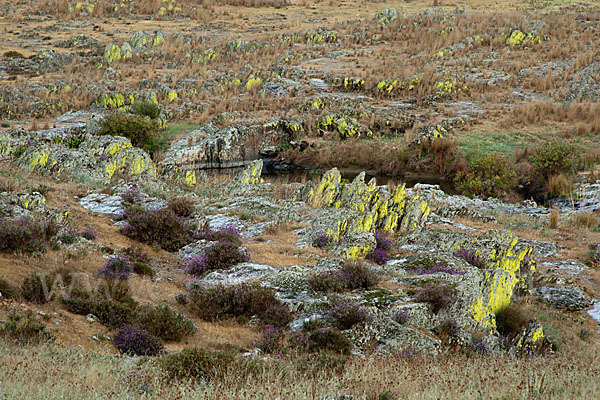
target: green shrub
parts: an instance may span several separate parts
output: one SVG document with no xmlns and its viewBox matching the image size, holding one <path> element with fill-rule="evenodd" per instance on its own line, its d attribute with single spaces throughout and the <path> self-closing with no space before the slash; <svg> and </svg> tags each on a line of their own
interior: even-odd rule
<svg viewBox="0 0 600 400">
<path fill-rule="evenodd" d="M 133 265 L 133 269 L 134 273 L 138 274 L 138 275 L 154 277 L 156 274 L 155 270 L 152 267 L 145 263 L 141 262 L 134 262 Z"/>
<path fill-rule="evenodd" d="M 157 149 L 157 145 L 158 127 L 157 123 L 148 117 L 144 116 L 131 115 L 120 113 L 115 113 L 106 116 L 102 122 L 100 128 L 99 135 L 121 136 L 130 139 L 132 145 L 140 148 L 146 151 L 152 156 Z"/>
<path fill-rule="evenodd" d="M 496 153 L 490 153 L 483 157 L 476 159 L 472 164 L 472 171 L 468 173 L 458 173 L 455 179 L 456 189 L 461 193 L 468 196 L 478 196 L 483 198 L 494 197 L 500 197 L 514 190 L 517 184 L 517 177 L 515 172 L 509 167 L 509 163 L 500 155 Z"/>
<path fill-rule="evenodd" d="M 158 307 L 146 306 L 139 307 L 137 311 L 138 316 L 137 320 L 140 326 L 145 329 L 151 334 L 165 341 L 177 341 L 194 334 L 195 330 L 193 322 L 185 317 L 180 313 L 173 310 L 167 305 L 157 306 Z"/>
<path fill-rule="evenodd" d="M 81 144 L 83 141 L 82 139 L 78 137 L 75 137 L 66 142 L 66 146 L 69 148 L 75 149 L 79 148 Z"/>
<path fill-rule="evenodd" d="M 69 295 L 62 300 L 69 311 L 73 313 L 83 315 L 92 314 L 98 318 L 101 322 L 111 328 L 116 328 L 134 322 L 136 318 L 135 310 L 138 305 L 123 288 L 123 282 L 115 281 L 119 283 L 114 283 L 102 286 L 91 293 L 82 288 L 74 288 Z"/>
<path fill-rule="evenodd" d="M 32 313 L 25 317 L 14 313 L 10 313 L 9 318 L 0 329 L 0 337 L 2 337 L 20 344 L 30 344 L 53 341 L 55 338 L 53 334 L 47 330 L 45 324 L 36 320 Z"/>
<path fill-rule="evenodd" d="M 274 295 L 273 290 L 257 285 L 242 284 L 234 286 L 219 285 L 211 287 L 193 287 L 190 292 L 190 305 L 192 310 L 201 318 L 208 321 L 212 321 L 230 318 L 240 318 L 248 320 L 254 316 L 258 316 L 264 324 L 268 324 L 279 327 L 287 325 L 293 318 L 286 305 L 281 303 Z"/>
<path fill-rule="evenodd" d="M 1 296 L 0 298 L 13 299 L 18 299 L 20 294 L 18 288 L 15 287 L 5 280 L 4 279 L 0 279 L 0 292 Z"/>
<path fill-rule="evenodd" d="M 135 114 L 148 117 L 152 119 L 158 118 L 160 112 L 158 104 L 154 102 L 146 100 L 142 100 L 144 101 L 139 101 L 135 102 L 134 108 Z"/>
<path fill-rule="evenodd" d="M 21 286 L 21 294 L 25 300 L 39 304 L 44 304 L 54 300 L 55 296 L 52 292 L 52 287 L 55 279 L 55 275 L 40 272 L 36 272 L 25 278 Z"/>
<path fill-rule="evenodd" d="M 532 158 L 535 168 L 535 172 L 546 180 L 551 176 L 563 173 L 573 173 L 580 162 L 577 149 L 572 145 L 563 141 L 555 141 L 547 143 L 536 151 Z"/>
</svg>

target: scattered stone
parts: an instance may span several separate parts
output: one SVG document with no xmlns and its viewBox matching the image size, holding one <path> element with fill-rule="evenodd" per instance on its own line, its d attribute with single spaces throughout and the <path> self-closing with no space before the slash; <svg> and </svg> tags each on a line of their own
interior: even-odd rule
<svg viewBox="0 0 600 400">
<path fill-rule="evenodd" d="M 554 307 L 571 311 L 577 311 L 589 307 L 591 304 L 585 297 L 583 293 L 579 287 L 567 288 L 541 287 L 534 288 L 534 293 L 546 302 Z"/>
</svg>

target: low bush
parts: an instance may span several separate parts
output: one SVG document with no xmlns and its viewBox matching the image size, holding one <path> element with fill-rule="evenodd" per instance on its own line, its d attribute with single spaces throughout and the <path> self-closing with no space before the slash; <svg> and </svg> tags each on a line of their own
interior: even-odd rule
<svg viewBox="0 0 600 400">
<path fill-rule="evenodd" d="M 181 196 L 177 197 L 174 197 L 168 200 L 168 207 L 177 215 L 184 218 L 187 218 L 192 216 L 194 212 L 194 206 L 195 204 L 193 200 L 188 197 Z"/>
<path fill-rule="evenodd" d="M 489 267 L 490 262 L 487 258 L 474 249 L 464 247 L 460 247 L 455 251 L 454 255 L 457 257 L 462 259 L 468 263 L 478 268 L 483 269 Z"/>
<path fill-rule="evenodd" d="M 398 324 L 403 325 L 409 322 L 410 318 L 410 314 L 408 310 L 397 310 L 392 316 L 392 320 L 393 320 L 398 323 Z"/>
<path fill-rule="evenodd" d="M 377 273 L 364 263 L 357 261 L 346 261 L 340 268 L 335 270 L 317 273 L 309 276 L 308 281 L 309 285 L 314 291 L 328 293 L 361 288 L 366 289 L 371 287 L 377 284 L 379 280 Z"/>
<path fill-rule="evenodd" d="M 357 261 L 346 261 L 340 268 L 344 280 L 348 289 L 367 289 L 375 285 L 379 282 L 379 278 L 376 272 L 370 267 L 364 263 Z"/>
<path fill-rule="evenodd" d="M 435 333 L 443 339 L 448 340 L 458 337 L 461 331 L 460 327 L 456 321 L 452 318 L 447 318 L 440 323 L 434 330 Z"/>
<path fill-rule="evenodd" d="M 178 312 L 165 305 L 153 307 L 151 306 L 139 306 L 136 312 L 138 316 L 137 321 L 141 327 L 147 330 L 150 334 L 159 338 L 165 341 L 178 341 L 195 333 L 194 323 Z"/>
<path fill-rule="evenodd" d="M 376 243 L 376 247 L 366 258 L 374 262 L 379 265 L 384 265 L 388 260 L 388 252 L 393 248 L 393 242 L 388 236 L 385 232 L 376 231 L 375 234 Z"/>
<path fill-rule="evenodd" d="M 0 278 L 0 298 L 11 299 L 17 299 L 20 297 L 20 293 L 17 287 L 14 286 L 5 280 Z"/>
<path fill-rule="evenodd" d="M 196 233 L 195 238 L 200 239 L 218 242 L 235 244 L 239 246 L 242 244 L 242 238 L 240 230 L 232 226 L 228 226 L 217 229 L 213 229 L 209 227 L 200 230 Z"/>
<path fill-rule="evenodd" d="M 332 236 L 324 232 L 317 232 L 313 235 L 312 240 L 312 246 L 315 247 L 320 248 L 324 248 L 330 245 L 333 241 L 333 240 Z"/>
<path fill-rule="evenodd" d="M 147 356 L 155 356 L 161 354 L 163 351 L 164 347 L 161 341 L 157 338 L 153 336 L 146 330 L 134 325 L 126 325 L 121 327 L 114 338 L 114 344 L 121 352 L 128 355 Z"/>
<path fill-rule="evenodd" d="M 212 245 L 206 248 L 202 256 L 193 257 L 186 259 L 186 271 L 191 274 L 196 275 L 201 275 L 209 271 L 227 269 L 239 263 L 247 261 L 249 258 L 246 252 L 236 244 L 228 242 L 221 242 Z"/>
<path fill-rule="evenodd" d="M 272 354 L 278 352 L 282 350 L 282 343 L 286 333 L 285 329 L 280 328 L 272 325 L 266 325 L 262 331 L 261 337 L 255 342 L 255 347 L 259 349 L 264 353 Z"/>
<path fill-rule="evenodd" d="M 99 135 L 121 136 L 129 139 L 134 147 L 138 147 L 146 151 L 152 156 L 157 149 L 157 139 L 159 128 L 158 124 L 153 120 L 146 116 L 131 115 L 123 113 L 115 113 L 107 115 L 100 125 Z"/>
<path fill-rule="evenodd" d="M 452 306 L 457 300 L 456 290 L 452 286 L 442 283 L 428 283 L 423 287 L 421 288 L 415 293 L 414 298 L 417 302 L 423 302 L 429 304 L 433 313 L 437 315 L 439 311 L 444 310 Z"/>
<path fill-rule="evenodd" d="M 80 236 L 88 240 L 93 241 L 98 238 L 98 234 L 94 229 L 88 228 L 80 232 Z"/>
<path fill-rule="evenodd" d="M 120 194 L 120 195 L 125 206 L 130 205 L 132 205 L 138 202 L 142 199 L 142 196 L 137 186 L 133 185 L 134 186 L 129 187 L 126 191 Z"/>
<path fill-rule="evenodd" d="M 0 252 L 21 252 L 25 253 L 46 252 L 48 245 L 57 234 L 60 228 L 56 221 L 52 218 L 37 220 L 27 217 L 15 218 L 0 218 Z"/>
<path fill-rule="evenodd" d="M 145 276 L 154 277 L 156 274 L 155 270 L 152 267 L 145 263 L 141 262 L 134 262 L 133 265 L 133 272 L 137 274 L 138 275 Z"/>
<path fill-rule="evenodd" d="M 306 324 L 299 330 L 293 333 L 290 339 L 292 345 L 300 350 L 310 352 L 331 352 L 341 354 L 349 354 L 352 346 L 350 340 L 337 329 L 330 327 L 326 327 L 319 323 L 314 324 Z"/>
<path fill-rule="evenodd" d="M 445 273 L 451 275 L 462 275 L 466 274 L 466 271 L 461 271 L 453 268 L 444 263 L 437 263 L 431 267 L 419 268 L 413 269 L 412 272 L 421 275 L 427 275 L 437 273 Z"/>
<path fill-rule="evenodd" d="M 69 295 L 62 300 L 69 312 L 82 315 L 92 314 L 98 318 L 101 322 L 111 328 L 116 328 L 134 322 L 136 318 L 135 310 L 137 305 L 127 292 L 125 295 L 123 287 L 120 283 L 113 283 L 114 287 L 110 288 L 105 286 L 91 293 L 84 289 L 80 288 L 74 288 Z M 111 297 L 109 293 L 115 293 Z"/>
<path fill-rule="evenodd" d="M 137 115 L 149 117 L 150 119 L 154 119 L 158 118 L 160 112 L 158 104 L 154 102 L 147 100 L 143 100 L 141 101 L 136 101 L 134 105 L 134 110 Z"/>
<path fill-rule="evenodd" d="M 279 327 L 285 326 L 292 320 L 292 316 L 287 307 L 278 300 L 271 289 L 256 285 L 242 284 L 243 285 L 229 286 L 220 285 L 209 287 L 195 287 L 191 289 L 189 298 L 191 309 L 201 318 L 208 321 L 212 321 L 230 318 L 238 318 L 249 319 L 255 316 L 259 317 L 263 323 Z"/>
<path fill-rule="evenodd" d="M 192 228 L 169 208 L 165 208 L 153 210 L 146 210 L 142 207 L 138 205 L 126 207 L 124 216 L 128 224 L 120 230 L 122 233 L 131 238 L 163 249 L 167 251 L 176 251 L 188 244 L 193 240 L 193 232 Z"/>
<path fill-rule="evenodd" d="M 551 176 L 563 173 L 566 174 L 573 173 L 580 162 L 579 157 L 579 151 L 572 145 L 564 141 L 553 141 L 546 144 L 536 150 L 532 157 L 532 161 L 535 167 L 535 172 L 546 180 Z"/>
<path fill-rule="evenodd" d="M 46 325 L 44 323 L 37 321 L 33 315 L 31 314 L 25 317 L 14 313 L 9 313 L 9 319 L 0 328 L 0 337 L 13 341 L 19 344 L 35 344 L 43 342 L 47 342 L 55 340 L 54 335 L 46 329 Z"/>
<path fill-rule="evenodd" d="M 133 263 L 125 256 L 113 256 L 106 262 L 103 268 L 99 273 L 101 277 L 108 279 L 127 280 L 133 271 L 134 267 Z"/>
<path fill-rule="evenodd" d="M 25 300 L 39 304 L 44 304 L 54 300 L 55 296 L 52 292 L 52 288 L 55 280 L 55 275 L 41 272 L 36 272 L 25 278 L 21 286 L 21 294 Z"/>
<path fill-rule="evenodd" d="M 346 282 L 342 273 L 340 270 L 335 270 L 333 271 L 328 271 L 316 273 L 310 275 L 307 280 L 309 285 L 314 291 L 319 292 L 325 293 L 338 292 L 342 292 L 347 289 Z"/>
<path fill-rule="evenodd" d="M 360 304 L 354 301 L 345 299 L 337 299 L 332 305 L 327 314 L 328 317 L 332 322 L 334 326 L 341 330 L 350 329 L 355 325 L 370 320 L 371 317 L 366 307 L 361 306 Z"/>
<path fill-rule="evenodd" d="M 70 229 L 66 229 L 58 235 L 58 238 L 62 244 L 71 244 L 75 242 L 79 236 L 77 231 Z"/>
<path fill-rule="evenodd" d="M 468 173 L 458 172 L 455 179 L 456 188 L 459 192 L 468 196 L 477 196 L 485 199 L 489 197 L 502 197 L 516 189 L 517 181 L 516 173 L 509 167 L 510 164 L 500 155 L 496 153 L 490 153 L 483 157 L 476 159 L 472 164 L 472 170 Z"/>
</svg>

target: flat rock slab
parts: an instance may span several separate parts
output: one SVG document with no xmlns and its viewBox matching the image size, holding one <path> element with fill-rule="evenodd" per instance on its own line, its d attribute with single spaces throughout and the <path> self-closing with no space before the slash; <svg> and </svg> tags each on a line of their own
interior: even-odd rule
<svg viewBox="0 0 600 400">
<path fill-rule="evenodd" d="M 572 311 L 577 311 L 589 307 L 591 304 L 585 297 L 581 289 L 577 287 L 569 288 L 539 287 L 534 289 L 534 293 L 542 299 L 542 300 L 556 308 Z"/>
<path fill-rule="evenodd" d="M 210 285 L 236 285 L 259 279 L 274 273 L 278 270 L 272 266 L 250 263 L 244 263 L 238 264 L 229 269 L 221 271 L 213 271 L 208 274 L 199 281 L 201 284 Z"/>
<path fill-rule="evenodd" d="M 119 196 L 112 196 L 107 194 L 99 193 L 93 193 L 80 199 L 80 205 L 85 209 L 94 212 L 104 214 L 118 215 L 123 213 L 123 204 L 122 206 L 123 199 Z"/>
<path fill-rule="evenodd" d="M 562 271 L 566 271 L 566 273 L 572 276 L 578 276 L 582 272 L 588 269 L 586 265 L 579 262 L 575 260 L 563 260 L 559 261 L 554 261 L 542 262 L 541 266 L 551 269 L 557 269 Z"/>
</svg>

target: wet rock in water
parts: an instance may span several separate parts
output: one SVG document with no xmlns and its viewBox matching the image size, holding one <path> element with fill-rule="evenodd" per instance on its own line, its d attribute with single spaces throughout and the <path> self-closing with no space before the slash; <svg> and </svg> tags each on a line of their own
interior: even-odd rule
<svg viewBox="0 0 600 400">
<path fill-rule="evenodd" d="M 590 301 L 586 300 L 585 295 L 579 287 L 566 288 L 544 287 L 538 287 L 533 290 L 535 294 L 541 298 L 542 300 L 556 308 L 572 311 L 577 311 L 588 307 L 591 305 Z"/>
</svg>

